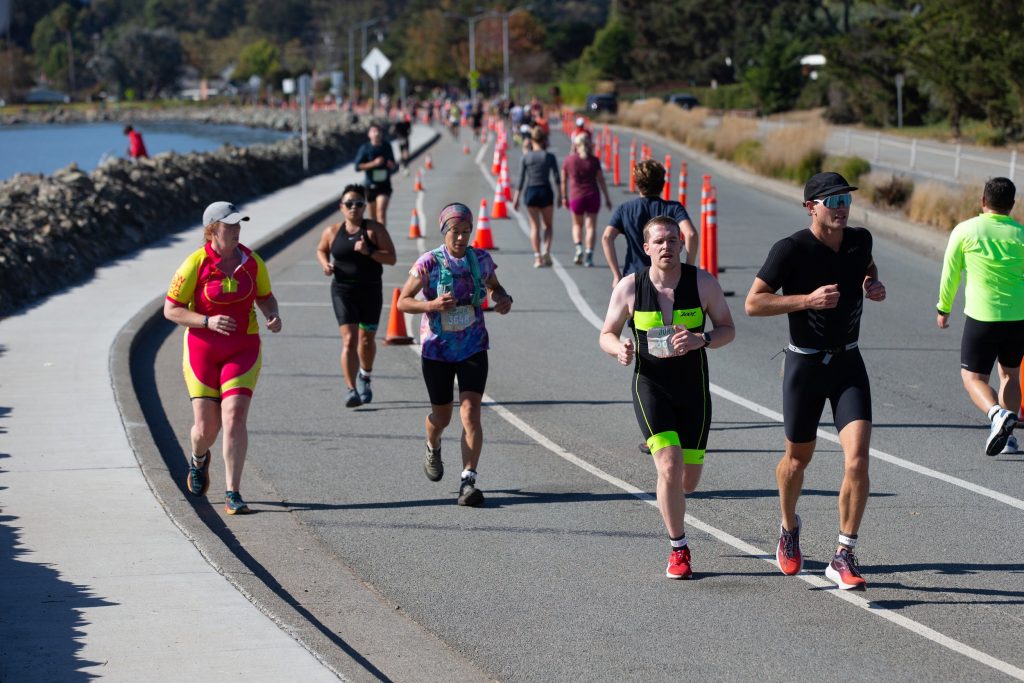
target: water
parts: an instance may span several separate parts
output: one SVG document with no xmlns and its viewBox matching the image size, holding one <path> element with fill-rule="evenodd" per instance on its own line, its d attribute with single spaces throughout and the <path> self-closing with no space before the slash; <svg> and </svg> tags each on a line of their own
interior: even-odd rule
<svg viewBox="0 0 1024 683">
<path fill-rule="evenodd" d="M 74 161 L 85 171 L 92 171 L 105 156 L 127 157 L 128 138 L 123 133 L 124 123 L 90 123 L 82 124 L 13 125 L 0 127 L 0 180 L 21 172 L 50 174 Z M 166 151 L 183 153 L 215 150 L 225 143 L 241 146 L 271 142 L 291 137 L 292 133 L 234 125 L 221 125 L 184 122 L 153 122 L 134 125 L 141 134 L 151 157 Z"/>
</svg>

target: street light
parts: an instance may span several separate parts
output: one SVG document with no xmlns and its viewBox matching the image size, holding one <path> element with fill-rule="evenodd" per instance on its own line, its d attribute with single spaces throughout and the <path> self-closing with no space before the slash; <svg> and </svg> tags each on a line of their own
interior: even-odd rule
<svg viewBox="0 0 1024 683">
<path fill-rule="evenodd" d="M 349 101 L 351 106 L 355 99 L 355 69 L 354 46 L 354 34 L 356 30 L 362 30 L 362 57 L 366 57 L 367 28 L 374 25 L 386 21 L 382 18 L 377 18 L 354 24 L 348 30 L 349 73 Z"/>
<path fill-rule="evenodd" d="M 531 9 L 533 5 L 527 5 L 507 11 L 493 10 L 494 14 L 501 16 L 502 20 L 503 60 L 503 71 L 504 79 L 503 84 L 504 98 L 507 102 L 510 98 L 510 68 L 509 45 L 509 18 L 512 14 L 523 11 L 527 11 Z"/>
<path fill-rule="evenodd" d="M 476 71 L 475 54 L 475 26 L 477 21 L 488 16 L 498 14 L 495 10 L 491 10 L 469 17 L 445 11 L 444 16 L 463 20 L 468 22 L 469 26 L 469 65 L 470 71 L 469 76 L 471 100 L 475 101 L 477 92 L 476 86 L 478 78 Z"/>
</svg>

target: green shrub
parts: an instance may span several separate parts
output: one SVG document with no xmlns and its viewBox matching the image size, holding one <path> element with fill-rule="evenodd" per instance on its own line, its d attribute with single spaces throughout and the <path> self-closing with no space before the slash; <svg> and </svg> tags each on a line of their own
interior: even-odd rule
<svg viewBox="0 0 1024 683">
<path fill-rule="evenodd" d="M 753 169 L 757 167 L 761 154 L 762 146 L 760 141 L 755 139 L 749 139 L 741 142 L 735 147 L 730 158 L 733 162 Z"/>
<path fill-rule="evenodd" d="M 852 184 L 856 184 L 861 176 L 865 175 L 871 172 L 871 163 L 861 157 L 855 156 L 827 156 L 823 163 L 823 168 L 839 173 Z"/>
</svg>

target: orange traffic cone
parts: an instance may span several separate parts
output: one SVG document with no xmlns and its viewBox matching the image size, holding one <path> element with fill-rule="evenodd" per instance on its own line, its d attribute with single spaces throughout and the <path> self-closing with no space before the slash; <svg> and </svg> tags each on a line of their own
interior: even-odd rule
<svg viewBox="0 0 1024 683">
<path fill-rule="evenodd" d="M 704 175 L 701 192 L 700 224 L 699 243 L 700 252 L 699 264 L 701 268 L 708 270 L 710 262 L 710 256 L 708 248 L 708 231 L 707 227 L 708 219 L 708 202 L 711 190 L 711 175 Z"/>
<path fill-rule="evenodd" d="M 678 201 L 685 208 L 687 197 L 687 162 L 681 162 L 679 173 L 678 186 Z"/>
<path fill-rule="evenodd" d="M 507 157 L 503 154 L 499 179 L 502 189 L 502 193 L 505 201 L 510 203 L 512 197 L 509 179 Z"/>
<path fill-rule="evenodd" d="M 470 154 L 470 148 L 468 144 L 464 144 L 463 148 L 463 152 L 466 156 Z"/>
<path fill-rule="evenodd" d="M 399 310 L 397 306 L 400 294 L 400 289 L 394 288 L 386 338 L 384 343 L 388 345 L 406 345 L 414 343 L 413 337 L 408 336 L 405 324 L 404 316 Z"/>
<path fill-rule="evenodd" d="M 665 170 L 665 179 L 663 187 L 663 193 L 662 197 L 664 201 L 669 201 L 671 197 L 671 156 L 666 153 L 664 166 Z"/>
<path fill-rule="evenodd" d="M 487 204 L 485 198 L 481 202 L 476 231 L 476 237 L 472 245 L 475 249 L 493 250 L 497 249 L 494 243 L 487 213 Z"/>
<path fill-rule="evenodd" d="M 412 209 L 412 215 L 408 237 L 410 239 L 417 239 L 423 237 L 420 227 L 420 223 L 417 209 Z"/>
<path fill-rule="evenodd" d="M 433 166 L 432 159 L 430 154 L 427 154 L 425 158 L 425 163 L 424 165 L 427 170 L 433 170 Z"/>
<path fill-rule="evenodd" d="M 422 172 L 419 170 L 417 170 L 416 179 L 414 185 L 414 192 L 420 192 L 425 191 L 422 182 Z"/>
<path fill-rule="evenodd" d="M 508 219 L 509 217 L 505 201 L 503 189 L 501 182 L 499 181 L 495 187 L 495 193 L 492 206 L 491 217 L 493 219 Z"/>
<path fill-rule="evenodd" d="M 706 252 L 708 255 L 708 265 L 706 269 L 713 277 L 718 278 L 719 272 L 718 265 L 717 230 L 717 193 L 713 187 L 708 198 Z"/>
</svg>

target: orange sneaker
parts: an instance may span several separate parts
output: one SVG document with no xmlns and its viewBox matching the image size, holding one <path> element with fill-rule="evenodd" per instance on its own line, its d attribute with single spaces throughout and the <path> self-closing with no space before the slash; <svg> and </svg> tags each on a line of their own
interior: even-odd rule
<svg viewBox="0 0 1024 683">
<path fill-rule="evenodd" d="M 777 548 L 776 554 L 777 564 L 784 575 L 797 575 L 802 570 L 803 560 L 799 545 L 800 519 L 798 514 L 797 519 L 797 528 L 790 533 L 780 524 L 780 537 Z"/>
</svg>

